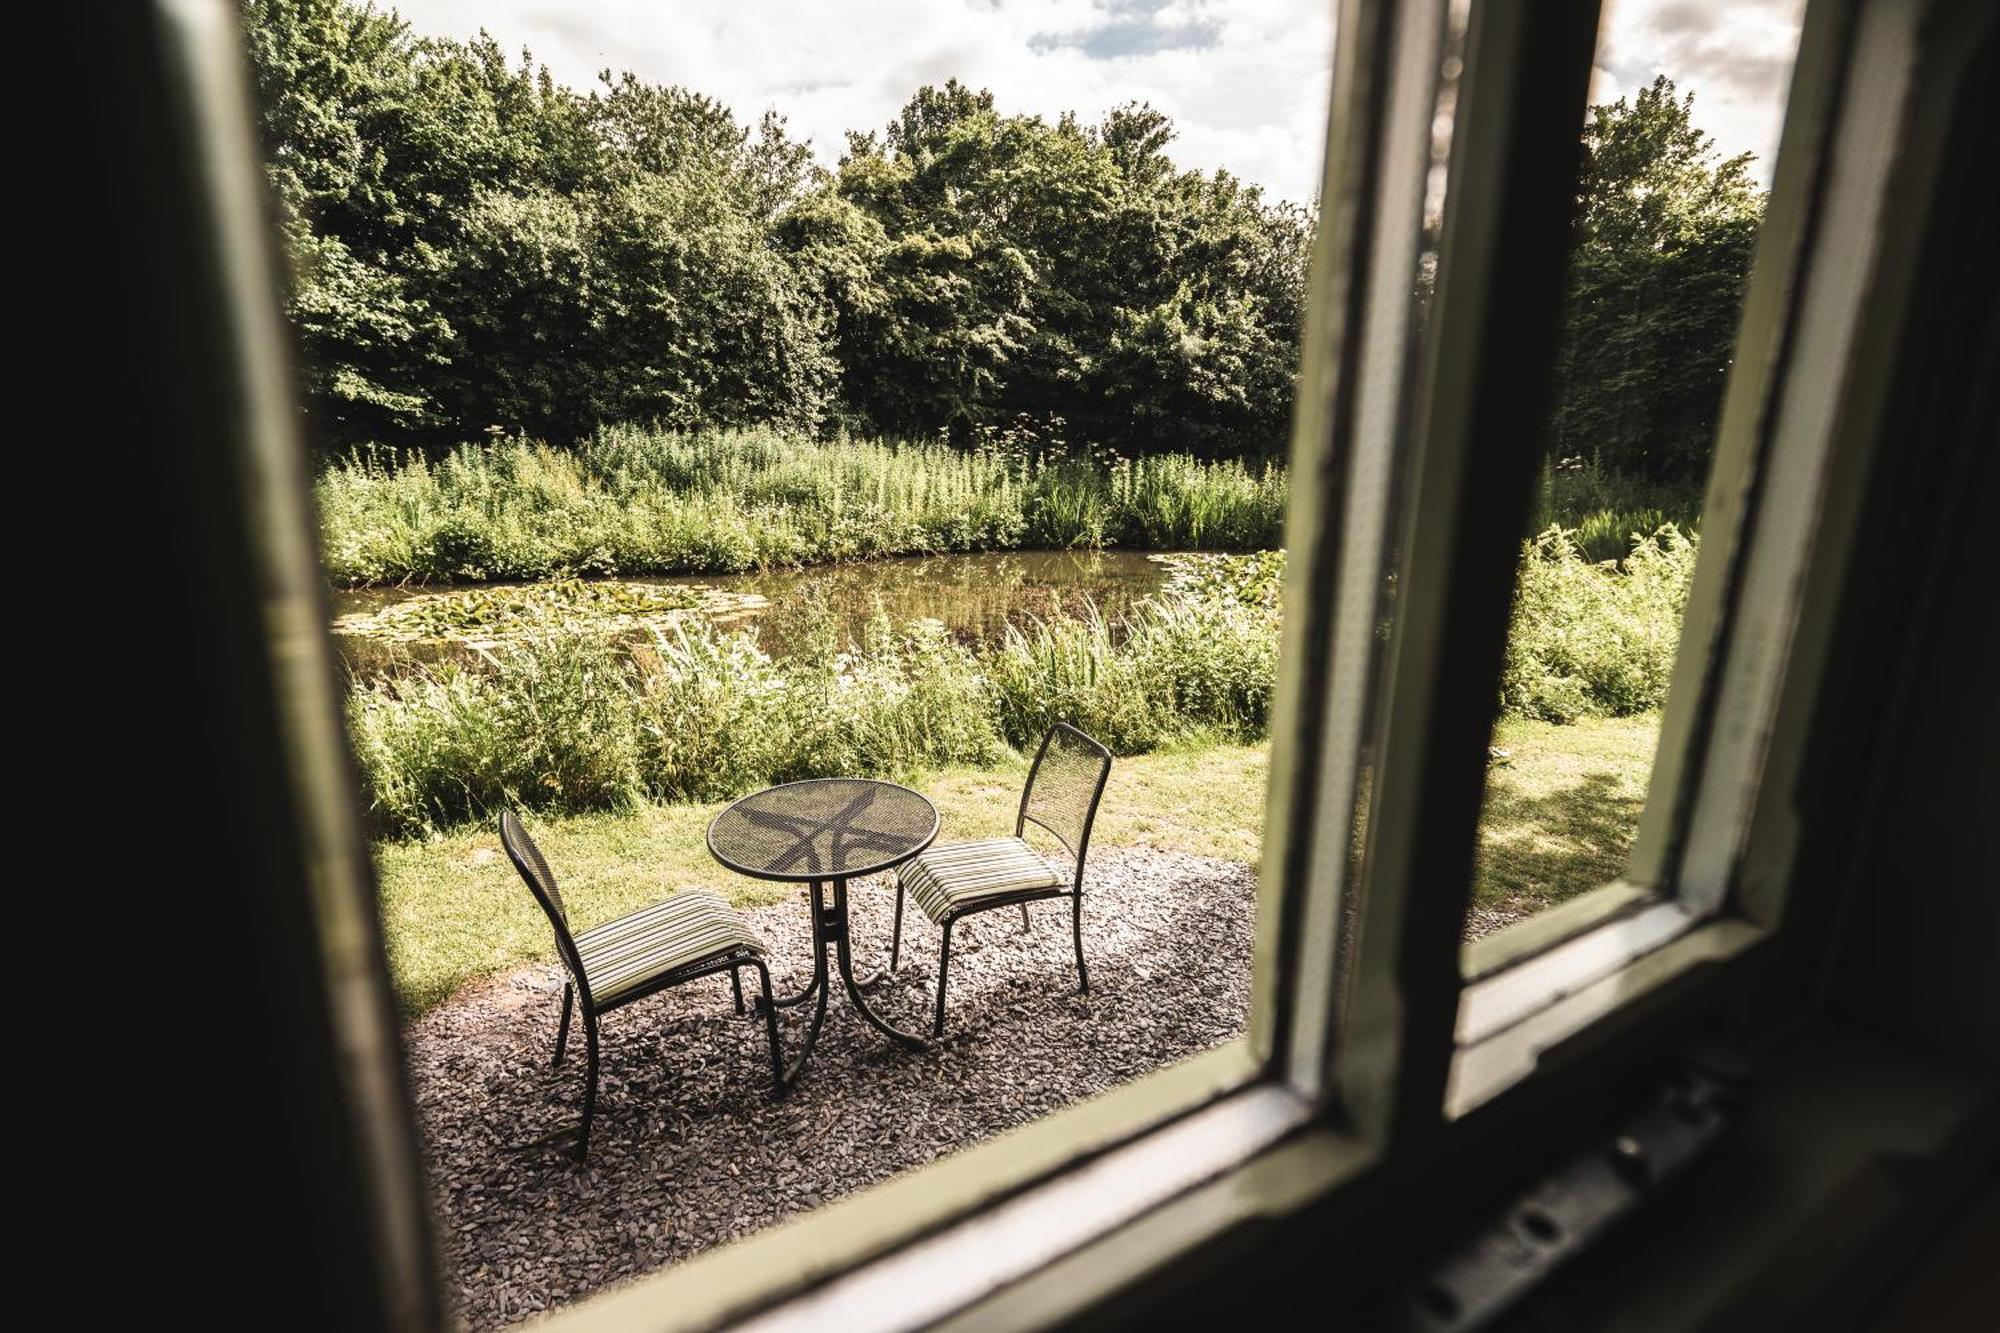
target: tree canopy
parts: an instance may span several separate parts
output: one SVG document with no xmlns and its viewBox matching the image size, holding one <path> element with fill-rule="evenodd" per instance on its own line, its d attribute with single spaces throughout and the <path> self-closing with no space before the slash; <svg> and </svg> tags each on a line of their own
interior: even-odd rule
<svg viewBox="0 0 2000 1333">
<path fill-rule="evenodd" d="M 1168 156 L 1175 128 L 1157 108 L 1130 103 L 1094 122 L 1001 113 L 992 93 L 952 82 L 920 88 L 886 128 L 850 135 L 837 168 L 825 170 L 774 114 L 751 126 L 705 95 L 606 71 L 588 92 L 562 87 L 524 51 L 515 62 L 491 40 L 418 37 L 391 12 L 337 0 L 241 0 L 271 182 L 294 274 L 287 308 L 305 359 L 305 407 L 324 445 L 453 443 L 497 430 L 567 443 L 619 422 L 965 438 L 1021 419 L 1063 418 L 1071 437 L 1126 451 L 1248 456 L 1282 449 L 1290 415 L 1314 213 L 1264 196 L 1226 171 L 1183 171 Z M 1720 163 L 1665 80 L 1591 114 L 1555 435 L 1557 450 L 1660 476 L 1678 475 L 1704 458 L 1761 201 L 1740 158 Z"/>
<path fill-rule="evenodd" d="M 1721 160 L 1711 140 L 1691 123 L 1692 93 L 1677 97 L 1673 83 L 1662 76 L 1632 99 L 1593 108 L 1584 133 L 1585 162 L 1576 203 L 1576 238 L 1562 343 L 1552 447 L 1557 456 L 1586 456 L 1615 471 L 1698 485 L 1704 476 L 1733 347 L 1742 292 L 1763 210 L 1763 197 L 1750 180 L 1748 153 Z"/>
</svg>

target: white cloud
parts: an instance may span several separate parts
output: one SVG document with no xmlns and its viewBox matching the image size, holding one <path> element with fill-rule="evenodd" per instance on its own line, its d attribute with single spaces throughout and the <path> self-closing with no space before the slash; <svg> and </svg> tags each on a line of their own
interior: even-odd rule
<svg viewBox="0 0 2000 1333">
<path fill-rule="evenodd" d="M 747 122 L 775 108 L 829 165 L 843 149 L 845 130 L 880 130 L 919 86 L 952 78 L 993 91 L 1002 110 L 1052 116 L 1071 110 L 1090 120 L 1127 101 L 1147 100 L 1173 118 L 1179 136 L 1169 151 L 1184 167 L 1227 168 L 1278 197 L 1308 202 L 1319 186 L 1332 50 L 1332 0 L 1053 0 L 594 0 L 394 0 L 394 6 L 420 33 L 464 37 L 483 27 L 509 50 L 526 46 L 564 83 L 587 89 L 600 69 L 631 70 L 651 81 L 679 84 L 718 98 Z M 1628 95 L 1662 72 L 1696 94 L 1695 118 L 1725 152 L 1754 151 L 1768 179 L 1803 0 L 1609 0 L 1597 57 L 1592 100 Z"/>
<path fill-rule="evenodd" d="M 1608 0 L 1593 71 L 1592 101 L 1604 102 L 1631 95 L 1662 73 L 1673 80 L 1680 93 L 1695 92 L 1693 122 L 1713 137 L 1723 156 L 1747 151 L 1757 155 L 1752 173 L 1767 184 L 1775 157 L 1792 63 L 1796 54 L 1803 0 Z"/>
<path fill-rule="evenodd" d="M 774 0 L 602 0 L 587 5 L 549 0 L 394 0 L 394 8 L 421 34 L 466 37 L 483 27 L 511 51 L 524 45 L 564 83 L 587 89 L 601 69 L 630 70 L 651 81 L 679 84 L 718 98 L 748 122 L 775 108 L 829 165 L 839 157 L 847 130 L 880 130 L 919 86 L 951 78 L 994 91 L 1001 110 L 1050 116 L 1071 110 L 1091 121 L 1125 101 L 1147 100 L 1172 118 L 1180 135 L 1169 151 L 1184 167 L 1224 167 L 1280 197 L 1306 202 L 1318 191 L 1332 53 L 1333 0 L 1140 0 L 1111 0 L 1088 8 L 1067 0 L 851 0 L 812 4 Z"/>
</svg>

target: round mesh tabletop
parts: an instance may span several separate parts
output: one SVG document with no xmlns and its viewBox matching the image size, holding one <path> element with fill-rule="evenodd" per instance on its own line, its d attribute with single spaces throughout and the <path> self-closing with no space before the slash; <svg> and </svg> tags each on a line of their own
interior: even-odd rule
<svg viewBox="0 0 2000 1333">
<path fill-rule="evenodd" d="M 927 847 L 939 831 L 939 814 L 923 795 L 897 784 L 863 779 L 830 778 L 784 784 L 744 797 L 721 812 L 708 827 L 708 846 L 718 861 L 734 871 L 757 878 L 804 881 L 858 877 L 893 866 Z"/>
</svg>

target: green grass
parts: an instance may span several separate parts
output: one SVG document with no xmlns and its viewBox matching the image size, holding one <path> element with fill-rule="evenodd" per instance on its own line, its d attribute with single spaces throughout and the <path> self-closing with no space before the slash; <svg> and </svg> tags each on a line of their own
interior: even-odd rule
<svg viewBox="0 0 2000 1333">
<path fill-rule="evenodd" d="M 1637 819 L 1657 734 L 1657 715 L 1615 719 L 1592 718 L 1565 726 L 1526 720 L 1501 721 L 1494 742 L 1512 755 L 1491 768 L 1474 905 L 1527 911 L 1547 907 L 1618 875 Z M 414 1013 L 435 1004 L 469 981 L 533 960 L 554 962 L 549 931 L 489 828 L 479 826 L 421 842 L 383 842 L 376 847 L 390 960 L 401 1001 Z M 533 817 L 531 827 L 555 871 L 579 929 L 630 911 L 680 888 L 707 884 L 745 905 L 778 900 L 786 890 L 727 874 L 708 857 L 704 842 L 705 826 L 724 803 L 640 806 L 624 812 Z M 1145 847 L 1252 863 L 1261 842 L 1266 776 L 1265 746 L 1224 745 L 1170 750 L 1123 759 L 1115 765 L 1093 840 L 1098 847 Z M 1012 758 L 996 766 L 948 768 L 918 784 L 940 807 L 947 839 L 1009 834 L 1026 765 Z"/>
<path fill-rule="evenodd" d="M 793 651 L 774 659 L 751 633 L 719 630 L 703 618 L 657 627 L 638 645 L 558 620 L 469 661 L 445 661 L 350 684 L 348 717 L 369 811 L 378 833 L 407 836 L 439 833 L 507 807 L 556 814 L 726 798 L 778 781 L 834 774 L 891 777 L 992 760 L 1007 747 L 1028 747 L 1056 720 L 1077 724 L 1123 756 L 1202 741 L 1254 742 L 1265 735 L 1279 657 L 1274 556 L 1212 556 L 1113 623 L 1092 613 L 1010 630 L 1000 647 L 976 652 L 924 619 L 895 624 L 879 613 L 856 644 L 845 642 L 825 605 L 797 608 Z M 1614 564 L 1588 564 L 1559 529 L 1525 545 L 1499 695 L 1502 716 L 1559 722 L 1653 712 L 1665 701 L 1697 546 L 1670 526 Z"/>
<path fill-rule="evenodd" d="M 1007 749 L 1030 747 L 1056 719 L 1080 725 L 1122 755 L 1204 740 L 1251 741 L 1262 737 L 1277 665 L 1276 616 L 1218 600 L 1145 602 L 1115 626 L 1096 616 L 1052 620 L 978 655 L 931 622 L 873 619 L 859 643 L 842 643 L 824 606 L 799 610 L 796 650 L 776 660 L 747 632 L 718 630 L 703 619 L 652 630 L 637 646 L 560 623 L 487 652 L 476 662 L 441 662 L 350 685 L 348 719 L 370 815 L 379 834 L 424 835 L 490 819 L 500 808 L 569 813 L 732 797 L 778 781 L 839 774 L 896 777 L 951 765 L 991 763 Z"/>
<path fill-rule="evenodd" d="M 338 585 L 535 579 L 575 575 L 706 573 L 928 553 L 1109 546 L 1149 549 L 1253 549 L 1278 545 L 1285 494 L 1283 469 L 1170 455 L 1125 459 L 1006 437 L 969 449 L 932 442 L 820 441 L 764 430 L 688 435 L 613 427 L 575 450 L 557 450 L 520 439 L 465 446 L 438 460 L 366 450 L 327 466 L 315 482 L 327 576 Z"/>
<path fill-rule="evenodd" d="M 1644 801 L 1658 735 L 1658 712 L 1619 718 L 1592 718 L 1565 725 L 1526 719 L 1502 721 L 1493 744 L 1509 754 L 1490 763 L 1474 892 L 1474 908 L 1527 916 L 1621 875 Z"/>
<path fill-rule="evenodd" d="M 1624 560 L 1638 538 L 1647 538 L 1669 524 L 1692 536 L 1700 526 L 1701 495 L 1697 488 L 1655 483 L 1608 472 L 1579 459 L 1561 466 L 1545 463 L 1540 476 L 1529 533 L 1540 533 L 1553 526 L 1564 529 L 1585 561 Z"/>
<path fill-rule="evenodd" d="M 410 1012 L 427 1009 L 467 982 L 530 960 L 555 959 L 548 927 L 501 848 L 494 829 L 469 827 L 426 842 L 382 842 L 376 848 L 387 950 L 400 998 Z M 778 900 L 786 889 L 728 874 L 707 855 L 704 838 L 707 824 L 726 802 L 693 805 L 642 805 L 627 812 L 532 818 L 528 824 L 556 875 L 575 927 L 581 929 L 644 906 L 680 888 L 703 885 L 720 889 L 741 906 Z M 1263 747 L 1227 746 L 1159 753 L 1116 763 L 1093 836 L 1098 846 L 1146 847 L 1245 861 L 1254 859 L 1261 832 L 1266 762 Z M 919 783 L 940 809 L 946 839 L 1010 834 L 1026 762 L 1012 759 L 996 767 L 948 769 Z"/>
</svg>

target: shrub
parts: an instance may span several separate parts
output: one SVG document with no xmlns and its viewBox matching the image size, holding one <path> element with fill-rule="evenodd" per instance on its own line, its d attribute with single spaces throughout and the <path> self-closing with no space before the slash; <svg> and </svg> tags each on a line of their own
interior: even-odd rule
<svg viewBox="0 0 2000 1333">
<path fill-rule="evenodd" d="M 492 653 L 490 672 L 446 663 L 355 686 L 349 702 L 350 729 L 362 774 L 365 801 L 378 828 L 395 835 L 432 830 L 488 814 L 503 806 L 573 810 L 622 807 L 637 794 L 630 665 L 616 646 L 597 636 L 554 631 Z"/>
<path fill-rule="evenodd" d="M 1500 691 L 1503 712 L 1561 722 L 1586 714 L 1625 715 L 1661 706 L 1666 697 L 1699 541 L 1668 524 L 1635 540 L 1621 565 L 1609 568 L 1586 560 L 1569 532 L 1553 527 L 1524 545 Z"/>
</svg>

